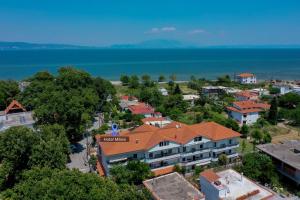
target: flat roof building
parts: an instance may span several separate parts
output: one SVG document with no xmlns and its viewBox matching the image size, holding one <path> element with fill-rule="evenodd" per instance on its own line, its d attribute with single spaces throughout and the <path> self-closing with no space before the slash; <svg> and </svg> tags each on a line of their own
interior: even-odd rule
<svg viewBox="0 0 300 200">
<path fill-rule="evenodd" d="M 205 199 L 203 194 L 182 176 L 176 172 L 169 174 L 158 177 L 144 181 L 143 183 L 147 189 L 151 192 L 152 196 L 157 200 L 203 200 Z"/>
<path fill-rule="evenodd" d="M 248 199 L 255 200 L 264 200 L 273 198 L 274 194 L 273 192 L 258 184 L 232 169 L 228 169 L 220 172 L 216 172 L 209 170 L 203 171 L 200 175 L 200 182 L 201 190 L 204 194 L 207 200 L 217 200 L 221 199 L 225 200 L 229 200 L 233 199 L 238 200 L 244 200 Z"/>
<path fill-rule="evenodd" d="M 280 144 L 268 144 L 258 145 L 257 148 L 258 149 L 263 152 L 269 155 L 272 159 L 277 169 L 280 173 L 294 181 L 299 185 L 300 183 L 300 141 L 294 140 L 290 140 L 284 142 Z"/>
</svg>

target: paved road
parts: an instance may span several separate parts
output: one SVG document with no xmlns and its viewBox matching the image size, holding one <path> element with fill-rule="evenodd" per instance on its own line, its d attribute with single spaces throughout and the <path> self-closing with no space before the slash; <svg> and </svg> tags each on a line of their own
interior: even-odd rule
<svg viewBox="0 0 300 200">
<path fill-rule="evenodd" d="M 89 172 L 89 167 L 87 157 L 86 139 L 85 137 L 84 139 L 83 139 L 74 145 L 76 146 L 78 150 L 76 153 L 70 154 L 70 158 L 71 162 L 67 164 L 67 167 L 70 169 L 78 169 L 81 171 L 86 173 Z M 89 143 L 93 140 L 92 139 L 91 137 L 88 137 L 88 141 Z"/>
</svg>

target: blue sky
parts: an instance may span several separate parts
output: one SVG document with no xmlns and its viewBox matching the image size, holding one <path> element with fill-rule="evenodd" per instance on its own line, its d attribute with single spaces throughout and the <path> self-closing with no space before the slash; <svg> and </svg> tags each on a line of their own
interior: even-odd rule
<svg viewBox="0 0 300 200">
<path fill-rule="evenodd" d="M 191 44 L 202 45 L 236 45 L 247 44 L 254 45 L 277 44 L 300 44 L 300 0 L 175 0 L 59 0 L 0 0 L 0 41 L 20 41 L 42 43 L 58 43 L 88 45 L 103 46 L 113 44 L 135 43 L 146 40 L 159 39 L 167 39 L 183 41 Z"/>
</svg>

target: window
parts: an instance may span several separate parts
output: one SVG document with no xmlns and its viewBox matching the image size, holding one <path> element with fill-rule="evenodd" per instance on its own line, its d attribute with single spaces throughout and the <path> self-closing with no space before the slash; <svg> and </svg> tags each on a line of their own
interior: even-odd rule
<svg viewBox="0 0 300 200">
<path fill-rule="evenodd" d="M 183 152 L 186 152 L 186 147 L 183 147 Z"/>
<path fill-rule="evenodd" d="M 194 140 L 194 142 L 197 142 L 202 140 L 202 137 L 200 135 L 199 137 L 195 137 Z"/>
<path fill-rule="evenodd" d="M 214 147 L 217 147 L 217 143 L 215 141 L 214 143 Z"/>
<path fill-rule="evenodd" d="M 203 144 L 201 144 L 200 147 L 201 150 L 203 148 Z"/>
<path fill-rule="evenodd" d="M 137 158 L 137 154 L 133 154 L 133 158 Z"/>
<path fill-rule="evenodd" d="M 160 147 L 169 145 L 169 141 L 162 141 L 164 142 L 160 142 L 159 145 Z"/>
<path fill-rule="evenodd" d="M 230 138 L 229 143 L 230 144 L 232 144 L 232 140 Z"/>
<path fill-rule="evenodd" d="M 152 158 L 153 157 L 153 153 L 149 153 L 149 157 Z"/>
</svg>

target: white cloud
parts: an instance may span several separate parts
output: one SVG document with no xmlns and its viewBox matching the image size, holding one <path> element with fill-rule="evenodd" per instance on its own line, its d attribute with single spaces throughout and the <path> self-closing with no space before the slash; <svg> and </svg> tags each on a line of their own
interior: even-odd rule
<svg viewBox="0 0 300 200">
<path fill-rule="evenodd" d="M 151 28 L 151 30 L 144 32 L 147 33 L 152 33 L 152 34 L 164 32 L 171 32 L 176 31 L 176 27 L 168 26 L 169 27 L 165 27 L 157 28 L 158 27 Z"/>
<path fill-rule="evenodd" d="M 205 30 L 201 29 L 196 29 L 191 31 L 188 33 L 193 35 L 196 34 L 201 34 L 207 32 Z"/>
<path fill-rule="evenodd" d="M 163 27 L 162 26 L 161 31 L 166 32 L 176 31 L 176 28 L 174 27 Z"/>
</svg>

